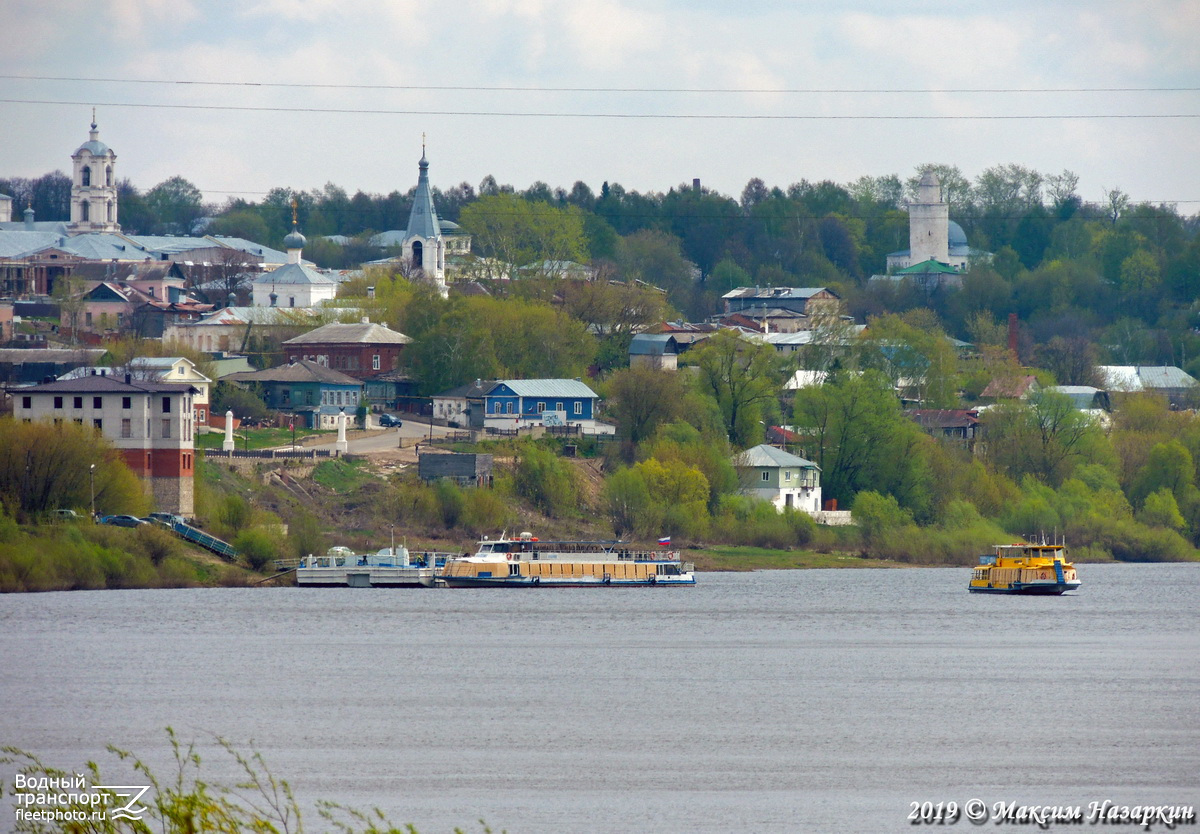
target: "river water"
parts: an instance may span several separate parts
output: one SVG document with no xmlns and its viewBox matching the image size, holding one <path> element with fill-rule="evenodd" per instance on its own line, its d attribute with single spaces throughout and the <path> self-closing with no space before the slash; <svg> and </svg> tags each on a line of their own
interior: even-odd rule
<svg viewBox="0 0 1200 834">
<path fill-rule="evenodd" d="M 164 727 L 201 743 L 209 778 L 231 778 L 234 767 L 211 740 L 218 735 L 243 748 L 252 740 L 274 772 L 292 782 L 311 832 L 326 829 L 311 808 L 318 798 L 385 811 L 394 823 L 414 823 L 422 834 L 479 829 L 477 819 L 510 833 L 908 831 L 912 802 L 1015 802 L 1019 805 L 1200 804 L 1200 565 L 1083 565 L 1081 592 L 1053 599 L 967 594 L 967 569 L 789 571 L 699 575 L 696 588 L 486 590 L 228 589 L 81 592 L 0 596 L 0 742 L 39 752 L 50 763 L 70 769 L 91 758 L 106 764 L 105 744 L 115 742 L 162 768 L 170 761 Z"/>
</svg>

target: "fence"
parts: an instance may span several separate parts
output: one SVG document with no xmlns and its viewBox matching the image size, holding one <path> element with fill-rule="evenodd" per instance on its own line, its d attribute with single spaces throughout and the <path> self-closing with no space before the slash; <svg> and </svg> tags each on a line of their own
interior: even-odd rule
<svg viewBox="0 0 1200 834">
<path fill-rule="evenodd" d="M 327 458 L 340 456 L 340 453 L 334 450 L 322 449 L 299 449 L 277 450 L 272 449 L 256 450 L 238 450 L 228 451 L 213 449 L 196 449 L 207 458 L 219 459 L 223 458 L 284 459 L 306 459 Z"/>
</svg>

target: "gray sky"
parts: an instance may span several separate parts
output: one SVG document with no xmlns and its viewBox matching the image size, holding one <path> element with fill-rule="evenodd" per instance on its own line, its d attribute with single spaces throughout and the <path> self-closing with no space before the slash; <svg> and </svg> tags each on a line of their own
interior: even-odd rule
<svg viewBox="0 0 1200 834">
<path fill-rule="evenodd" d="M 1015 162 L 1051 175 L 1068 168 L 1080 176 L 1079 195 L 1098 202 L 1106 188 L 1121 187 L 1136 200 L 1177 202 L 1185 215 L 1200 212 L 1200 0 L 944 0 L 813 2 L 678 0 L 213 0 L 7 0 L 0 7 L 5 48 L 0 54 L 0 176 L 33 176 L 70 167 L 70 153 L 85 140 L 94 103 L 103 140 L 118 154 L 118 173 L 144 190 L 174 174 L 185 176 L 218 203 L 235 193 L 256 200 L 271 187 L 318 188 L 328 182 L 370 192 L 405 191 L 415 183 L 422 133 L 427 133 L 432 182 L 441 189 L 491 175 L 520 189 L 539 179 L 555 186 L 619 182 L 629 190 L 664 190 L 698 176 L 706 186 L 736 197 L 752 176 L 782 187 L 802 179 L 849 182 L 862 175 L 910 174 L 925 162 L 957 165 L 972 179 L 989 166 Z"/>
</svg>

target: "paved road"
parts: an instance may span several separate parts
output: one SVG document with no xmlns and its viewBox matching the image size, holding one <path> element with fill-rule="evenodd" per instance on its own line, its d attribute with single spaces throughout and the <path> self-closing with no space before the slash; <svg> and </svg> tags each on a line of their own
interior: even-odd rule
<svg viewBox="0 0 1200 834">
<path fill-rule="evenodd" d="M 401 427 L 382 429 L 372 429 L 368 436 L 357 437 L 349 436 L 348 441 L 348 451 L 352 454 L 367 454 L 394 450 L 398 449 L 400 438 L 414 438 L 429 437 L 431 430 L 434 437 L 443 436 L 452 430 L 441 426 L 405 419 Z M 312 445 L 306 445 L 305 448 L 327 449 L 332 450 L 336 442 L 336 433 L 330 432 L 328 441 Z"/>
</svg>

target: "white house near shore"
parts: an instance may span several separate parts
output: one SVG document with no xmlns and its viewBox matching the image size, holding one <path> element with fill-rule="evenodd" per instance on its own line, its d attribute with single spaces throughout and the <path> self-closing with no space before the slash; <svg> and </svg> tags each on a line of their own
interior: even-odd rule
<svg viewBox="0 0 1200 834">
<path fill-rule="evenodd" d="M 821 510 L 820 468 L 817 464 L 769 445 L 761 444 L 745 451 L 734 457 L 733 463 L 738 472 L 743 493 L 771 502 L 780 511 L 790 507 L 816 516 Z"/>
</svg>

